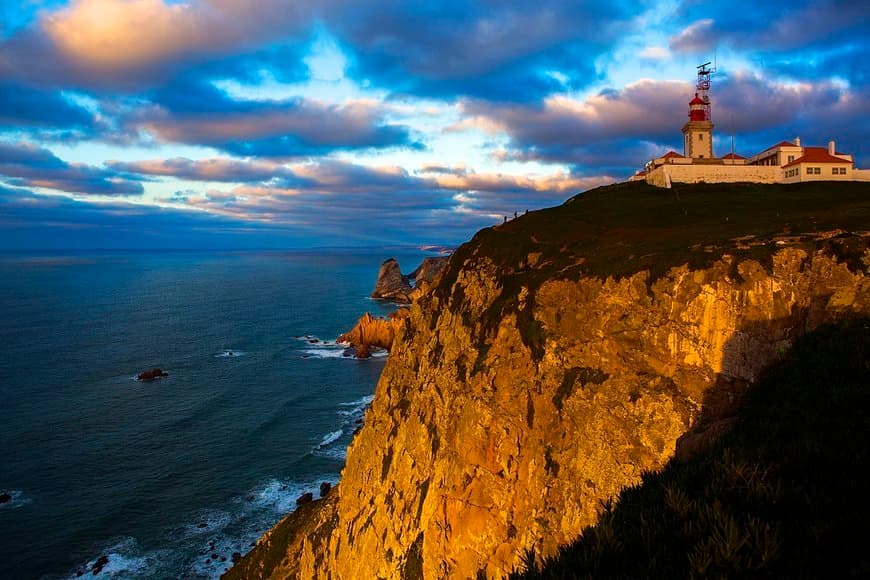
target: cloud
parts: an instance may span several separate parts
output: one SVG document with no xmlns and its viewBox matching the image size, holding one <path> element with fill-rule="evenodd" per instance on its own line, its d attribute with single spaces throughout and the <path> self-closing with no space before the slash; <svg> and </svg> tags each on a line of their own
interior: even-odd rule
<svg viewBox="0 0 870 580">
<path fill-rule="evenodd" d="M 677 34 L 670 37 L 669 42 L 669 46 L 672 51 L 679 53 L 686 53 L 695 54 L 707 52 L 711 52 L 716 45 L 719 39 L 719 33 L 714 30 L 714 21 L 709 18 L 705 18 L 692 23 Z"/>
<path fill-rule="evenodd" d="M 213 147 L 241 156 L 289 157 L 328 153 L 335 150 L 398 147 L 421 148 L 407 126 L 387 121 L 387 106 L 371 100 L 353 100 L 335 104 L 300 98 L 266 101 L 236 100 L 210 83 L 196 79 L 180 79 L 151 93 L 148 103 L 141 104 L 124 115 L 121 121 L 127 132 L 145 134 L 162 143 L 181 143 Z"/>
<path fill-rule="evenodd" d="M 229 159 L 204 159 L 195 161 L 187 158 L 176 157 L 171 159 L 130 162 L 109 161 L 106 165 L 114 171 L 152 176 L 173 177 L 187 180 L 209 182 L 266 182 L 276 179 L 292 179 L 296 177 L 289 169 L 279 164 L 260 161 L 245 161 Z"/>
<path fill-rule="evenodd" d="M 639 56 L 642 59 L 650 61 L 656 61 L 665 60 L 671 58 L 671 53 L 668 48 L 660 46 L 647 46 L 640 51 Z"/>
<path fill-rule="evenodd" d="M 500 101 L 530 101 L 554 91 L 585 86 L 596 79 L 595 58 L 604 53 L 631 27 L 634 5 L 618 2 L 594 2 L 559 0 L 545 3 L 523 0 L 508 3 L 495 1 L 476 2 L 443 2 L 436 5 L 408 3 L 401 0 L 387 0 L 378 3 L 377 7 L 364 3 L 343 6 L 326 16 L 327 27 L 348 45 L 354 56 L 353 75 L 399 92 L 440 97 L 464 95 Z M 550 71 L 558 71 L 564 80 L 552 75 Z"/>
<path fill-rule="evenodd" d="M 188 206 L 211 213 L 240 220 L 264 223 L 274 227 L 281 225 L 316 227 L 329 238 L 358 234 L 367 239 L 376 239 L 379 232 L 391 232 L 391 241 L 414 238 L 424 228 L 442 227 L 448 232 L 473 233 L 474 229 L 494 223 L 500 216 L 559 203 L 581 191 L 614 180 L 608 177 L 582 177 L 563 172 L 523 176 L 469 171 L 464 167 L 432 166 L 413 174 L 398 166 L 368 166 L 331 159 L 288 165 L 249 161 L 170 159 L 172 160 L 109 164 L 112 168 L 151 176 L 156 175 L 242 184 L 224 190 L 213 188 L 202 191 L 178 192 L 164 201 Z M 424 239 L 437 239 L 434 229 Z"/>
<path fill-rule="evenodd" d="M 305 41 L 303 34 L 314 20 L 308 3 L 262 0 L 254 7 L 251 3 L 232 0 L 194 0 L 182 3 L 159 0 L 73 0 L 69 5 L 52 11 L 43 11 L 37 21 L 22 29 L 0 44 L 4 57 L 0 58 L 0 70 L 8 75 L 50 85 L 61 83 L 100 89 L 118 89 L 129 90 L 146 87 L 196 66 L 233 57 L 243 57 L 253 52 L 268 61 L 270 45 L 280 38 L 295 40 L 294 45 Z M 270 67 L 279 71 L 285 67 L 273 59 Z"/>
<path fill-rule="evenodd" d="M 632 4 L 558 0 L 544 5 L 528 0 L 507 3 L 492 1 L 474 3 L 449 1 L 431 5 L 392 0 L 371 1 L 323 0 L 316 2 L 262 0 L 255 4 L 233 0 L 192 0 L 183 3 L 164 0 L 73 0 L 66 8 L 44 12 L 36 22 L 0 42 L 0 71 L 11 77 L 52 86 L 70 85 L 104 91 L 117 90 L 131 91 L 149 87 L 202 66 L 246 53 L 254 55 L 237 74 L 252 70 L 282 71 L 290 63 L 300 63 L 302 52 L 318 29 L 335 35 L 351 60 L 353 77 L 396 92 L 435 96 L 470 95 L 501 100 L 532 100 L 553 91 L 584 86 L 596 79 L 595 57 L 606 52 L 633 21 Z M 277 43 L 282 45 L 282 58 L 271 57 L 268 50 Z"/>
<path fill-rule="evenodd" d="M 808 53 L 856 43 L 866 43 L 867 28 L 870 23 L 870 13 L 863 4 L 845 0 L 772 0 L 760 3 L 726 3 L 709 0 L 692 0 L 683 2 L 676 18 L 686 28 L 671 38 L 671 48 L 677 51 L 694 53 L 708 51 L 718 43 L 724 43 L 739 51 L 758 54 L 787 54 L 800 58 Z"/>
<path fill-rule="evenodd" d="M 533 160 L 570 163 L 591 168 L 592 173 L 619 175 L 638 164 L 637 154 L 650 151 L 644 143 L 666 141 L 678 135 L 686 114 L 686 107 L 693 88 L 686 82 L 642 80 L 631 84 L 620 90 L 606 90 L 582 100 L 559 96 L 546 99 L 541 106 L 515 104 L 498 106 L 478 101 L 467 101 L 462 104 L 464 114 L 480 120 L 481 124 L 507 133 L 511 140 L 506 159 Z"/>
<path fill-rule="evenodd" d="M 82 107 L 71 102 L 55 91 L 43 91 L 4 80 L 0 77 L 0 126 L 18 129 L 23 127 L 36 128 L 89 130 L 95 126 L 94 115 Z"/>
<path fill-rule="evenodd" d="M 113 171 L 82 164 L 68 163 L 60 159 L 47 149 L 26 143 L 14 143 L 0 142 L 0 176 L 5 177 L 8 184 L 16 186 L 36 187 L 81 194 L 94 195 L 139 195 L 145 190 L 141 184 Z"/>
<path fill-rule="evenodd" d="M 164 249 L 295 247 L 301 245 L 315 245 L 319 240 L 315 233 L 302 228 L 273 228 L 261 223 L 254 224 L 199 211 L 158 207 L 118 201 L 96 203 L 57 195 L 38 195 L 26 189 L 5 187 L 0 183 L 0 248 L 33 250 L 37 249 L 62 250 L 99 248 L 116 249 L 139 248 Z"/>
</svg>

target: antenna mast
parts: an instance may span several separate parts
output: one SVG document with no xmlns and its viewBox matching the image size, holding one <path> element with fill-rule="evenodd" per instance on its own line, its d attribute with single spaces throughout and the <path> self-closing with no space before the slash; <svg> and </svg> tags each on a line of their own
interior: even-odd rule
<svg viewBox="0 0 870 580">
<path fill-rule="evenodd" d="M 711 104 L 709 96 L 711 76 L 716 70 L 709 68 L 712 62 L 707 62 L 697 67 L 697 76 L 696 91 L 701 99 L 704 101 L 704 109 L 705 120 L 711 121 Z"/>
</svg>

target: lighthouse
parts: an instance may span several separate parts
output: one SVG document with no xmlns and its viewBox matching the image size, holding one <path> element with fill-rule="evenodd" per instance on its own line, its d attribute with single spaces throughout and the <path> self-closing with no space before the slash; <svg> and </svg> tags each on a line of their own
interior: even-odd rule
<svg viewBox="0 0 870 580">
<path fill-rule="evenodd" d="M 712 144 L 712 134 L 713 124 L 709 118 L 707 111 L 707 103 L 696 93 L 694 98 L 689 103 L 689 119 L 682 128 L 684 143 L 684 156 L 695 159 L 713 159 Z"/>
<path fill-rule="evenodd" d="M 689 103 L 688 120 L 682 129 L 684 144 L 684 156 L 693 159 L 713 159 L 712 140 L 712 134 L 713 124 L 711 118 L 711 110 L 709 94 L 710 84 L 710 77 L 713 71 L 709 68 L 710 62 L 698 67 L 697 73 L 698 77 L 695 96 Z"/>
</svg>

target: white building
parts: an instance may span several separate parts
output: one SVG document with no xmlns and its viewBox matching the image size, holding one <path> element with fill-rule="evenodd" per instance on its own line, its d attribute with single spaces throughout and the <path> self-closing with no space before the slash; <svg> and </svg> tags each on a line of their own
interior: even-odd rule
<svg viewBox="0 0 870 580">
<path fill-rule="evenodd" d="M 648 183 L 661 187 L 669 187 L 673 182 L 690 183 L 754 182 L 765 183 L 793 183 L 807 181 L 870 181 L 870 170 L 855 169 L 852 155 L 836 151 L 835 141 L 830 141 L 827 147 L 804 147 L 798 137 L 793 142 L 783 141 L 747 158 L 732 152 L 720 158 L 715 157 L 713 150 L 713 124 L 710 118 L 709 98 L 705 91 L 700 97 L 697 92 L 689 104 L 688 120 L 682 128 L 684 149 L 683 154 L 671 151 L 646 163 L 645 167 L 633 176 L 631 180 L 644 180 Z M 699 87 L 709 88 L 709 79 L 704 87 L 699 81 Z"/>
</svg>

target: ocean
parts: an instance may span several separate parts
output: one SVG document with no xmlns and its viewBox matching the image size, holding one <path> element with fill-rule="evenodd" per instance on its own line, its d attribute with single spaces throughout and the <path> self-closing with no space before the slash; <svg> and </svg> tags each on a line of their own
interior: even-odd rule
<svg viewBox="0 0 870 580">
<path fill-rule="evenodd" d="M 420 251 L 371 249 L 279 252 L 111 252 L 37 254 L 0 254 L 0 491 L 12 497 L 0 505 L 0 578 L 71 578 L 103 564 L 98 578 L 215 578 L 229 566 L 233 552 L 247 553 L 253 541 L 295 507 L 295 499 L 308 490 L 317 498 L 320 482 L 337 483 L 347 447 L 370 399 L 386 358 L 359 360 L 343 357 L 343 348 L 327 343 L 352 326 L 365 311 L 384 316 L 396 306 L 369 299 L 381 260 L 396 256 L 405 271 L 412 271 L 427 254 Z M 156 366 L 170 374 L 152 382 L 136 381 L 135 374 Z"/>
</svg>

